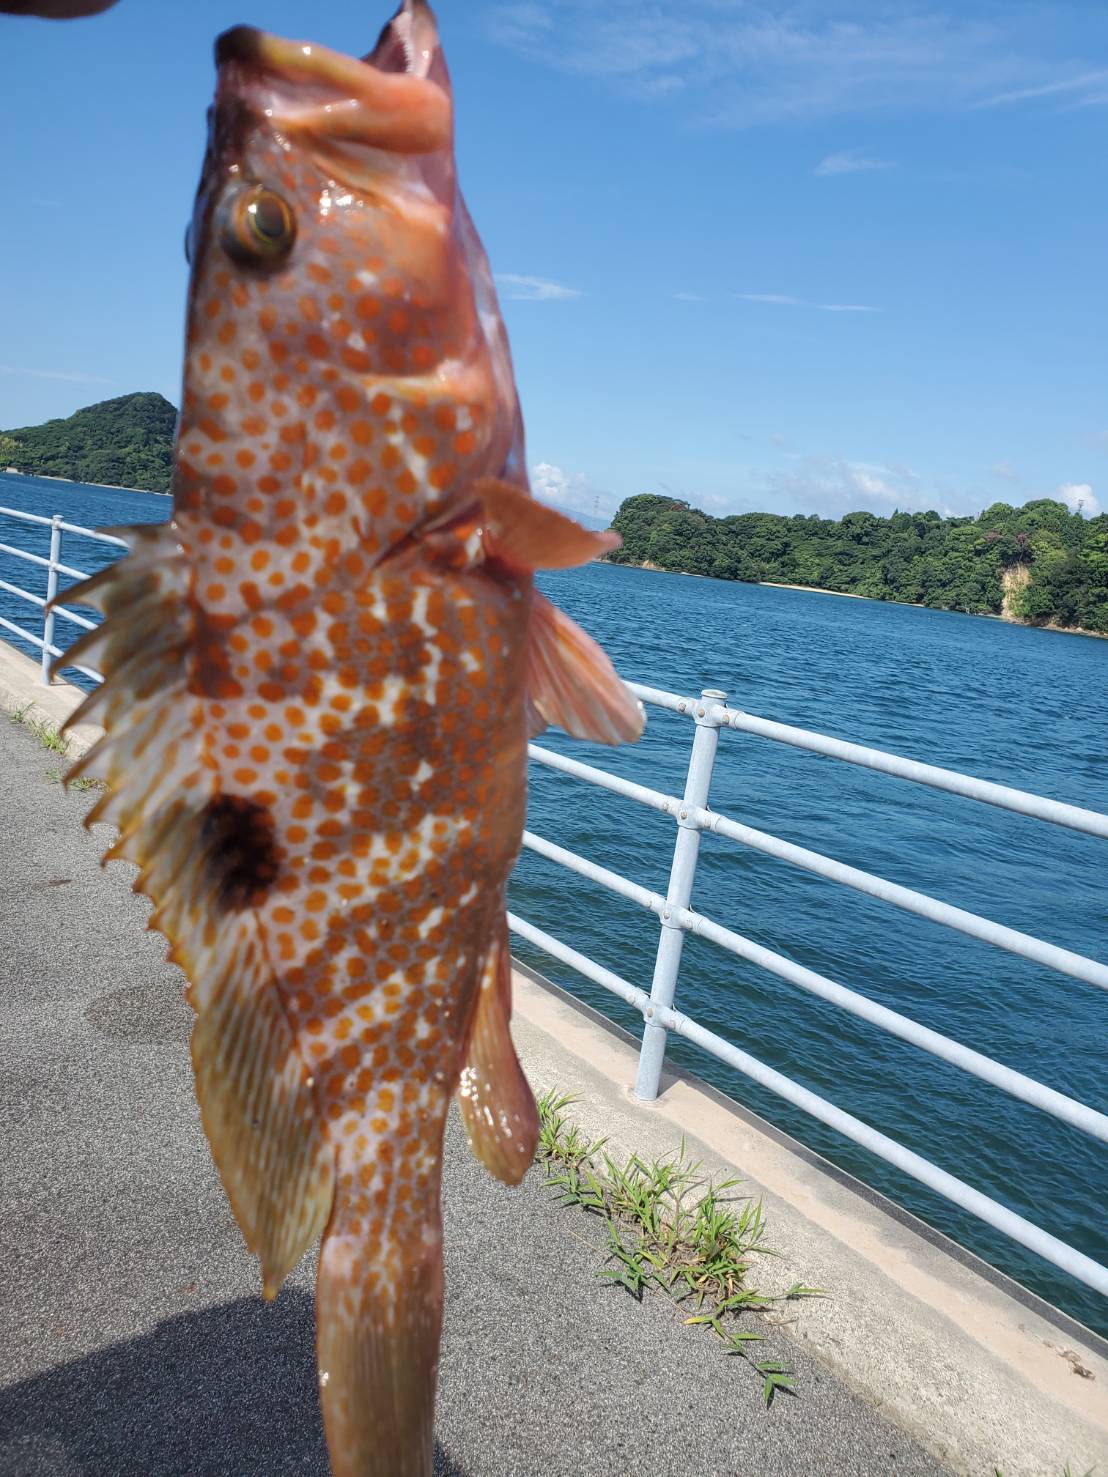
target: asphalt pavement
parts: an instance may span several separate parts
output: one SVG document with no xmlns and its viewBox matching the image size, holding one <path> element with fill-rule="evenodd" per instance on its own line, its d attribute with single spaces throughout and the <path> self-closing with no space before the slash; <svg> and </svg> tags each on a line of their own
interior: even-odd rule
<svg viewBox="0 0 1108 1477">
<path fill-rule="evenodd" d="M 143 932 L 148 905 L 130 892 L 130 868 L 97 864 L 108 833 L 79 826 L 91 795 L 64 793 L 58 778 L 64 761 L 0 714 L 0 1477 L 325 1477 L 328 1467 L 316 1392 L 311 1257 L 298 1268 L 275 1303 L 267 1306 L 210 1159 L 198 1117 L 187 1050 L 191 1015 L 159 935 Z M 516 1192 L 498 1185 L 473 1161 L 458 1122 L 451 1122 L 446 1149 L 447 1306 L 437 1414 L 436 1471 L 443 1477 L 567 1477 L 596 1473 L 643 1477 L 878 1477 L 926 1477 L 948 1471 L 813 1360 L 783 1327 L 769 1327 L 764 1357 L 778 1357 L 795 1372 L 797 1393 L 764 1407 L 757 1377 L 660 1296 L 636 1300 L 600 1280 L 602 1228 L 577 1210 L 559 1207 L 537 1168 Z"/>
</svg>

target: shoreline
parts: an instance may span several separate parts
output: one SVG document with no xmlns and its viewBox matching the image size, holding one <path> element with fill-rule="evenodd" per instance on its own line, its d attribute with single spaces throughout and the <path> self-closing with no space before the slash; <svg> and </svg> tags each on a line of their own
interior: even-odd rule
<svg viewBox="0 0 1108 1477">
<path fill-rule="evenodd" d="M 639 563 L 620 563 L 602 558 L 603 562 L 629 569 L 645 569 L 652 572 L 704 579 L 717 579 L 720 583 L 753 585 L 762 587 L 784 589 L 863 601 L 876 604 L 929 610 L 935 613 L 963 615 L 1002 622 L 1010 626 L 1108 640 L 1108 632 L 1099 632 L 1080 627 L 1063 626 L 1053 622 L 1039 623 L 1021 620 L 1001 613 L 960 611 L 908 601 L 888 600 L 818 587 L 784 582 L 731 580 L 716 576 L 695 574 L 691 572 L 666 570 L 650 561 Z"/>
<path fill-rule="evenodd" d="M 115 484 L 106 484 L 83 482 L 76 479 L 52 474 L 24 472 L 18 469 L 5 468 L 0 471 L 1 476 L 15 476 L 39 480 L 53 480 L 76 487 L 85 487 L 106 490 L 118 490 L 147 495 L 171 498 L 172 492 L 160 492 L 149 489 L 142 489 Z"/>
</svg>

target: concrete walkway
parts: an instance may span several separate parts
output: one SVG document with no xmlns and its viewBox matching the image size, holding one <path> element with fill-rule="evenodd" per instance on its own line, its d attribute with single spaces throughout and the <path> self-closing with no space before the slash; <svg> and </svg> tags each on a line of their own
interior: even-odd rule
<svg viewBox="0 0 1108 1477">
<path fill-rule="evenodd" d="M 3 1477 L 307 1477 L 328 1472 L 315 1389 L 311 1265 L 300 1267 L 274 1306 L 264 1304 L 200 1130 L 186 1046 L 190 1023 L 178 973 L 163 962 L 161 940 L 143 932 L 146 906 L 129 891 L 129 869 L 97 867 L 105 833 L 89 836 L 78 826 L 88 795 L 65 795 L 56 777 L 63 763 L 23 728 L 0 718 L 0 1472 Z M 654 1296 L 641 1304 L 597 1281 L 599 1226 L 578 1211 L 558 1209 L 536 1169 L 516 1193 L 496 1185 L 472 1159 L 459 1127 L 452 1123 L 446 1156 L 447 1310 L 438 1411 L 438 1471 L 460 1477 L 711 1474 L 936 1474 L 948 1470 L 836 1380 L 780 1328 L 765 1347 L 796 1371 L 798 1395 L 764 1409 L 754 1375 Z"/>
</svg>

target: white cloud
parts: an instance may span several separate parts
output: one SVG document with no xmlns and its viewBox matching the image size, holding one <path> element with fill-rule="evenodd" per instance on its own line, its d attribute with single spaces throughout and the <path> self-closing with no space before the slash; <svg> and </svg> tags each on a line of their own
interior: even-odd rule
<svg viewBox="0 0 1108 1477">
<path fill-rule="evenodd" d="M 46 370 L 0 364 L 0 373 L 46 379 L 88 383 L 111 384 L 115 382 L 101 376 L 76 371 Z"/>
<path fill-rule="evenodd" d="M 737 293 L 732 295 L 740 300 L 775 305 L 801 306 L 801 300 L 792 295 L 778 294 L 748 293 Z"/>
<path fill-rule="evenodd" d="M 1104 84 L 1108 82 L 1108 70 L 1102 69 L 1058 81 L 1015 89 L 982 100 L 977 106 L 990 107 L 1024 101 L 1035 100 L 1046 97 L 1058 98 L 1069 94 L 1068 107 L 1079 107 L 1093 105 L 1105 101 L 1108 95 L 1104 90 Z"/>
<path fill-rule="evenodd" d="M 1102 510 L 1090 484 L 1064 484 L 1058 489 L 1057 496 L 1072 512 L 1080 512 L 1087 518 L 1096 517 Z"/>
<path fill-rule="evenodd" d="M 990 472 L 995 476 L 1007 481 L 1013 482 L 1017 482 L 1021 480 L 1015 470 L 1008 461 L 1003 460 L 996 463 L 990 468 Z"/>
<path fill-rule="evenodd" d="M 507 299 L 525 301 L 549 301 L 574 299 L 582 295 L 580 291 L 549 280 L 531 276 L 503 273 L 498 273 L 495 279 L 503 290 L 503 294 Z"/>
<path fill-rule="evenodd" d="M 676 300 L 690 302 L 702 302 L 706 300 L 703 295 L 687 292 L 675 292 L 673 295 Z"/>
<path fill-rule="evenodd" d="M 1051 56 L 1041 41 L 1054 25 L 1050 0 L 1029 0 L 1025 7 L 998 6 L 993 0 L 961 0 L 957 6 L 907 0 L 682 0 L 681 7 L 627 0 L 497 0 L 485 14 L 493 40 L 537 62 L 653 102 L 673 100 L 693 126 L 742 127 L 853 115 L 954 110 L 1045 98 L 1085 101 L 1105 93 L 1103 72 L 1075 71 L 1075 64 Z"/>
<path fill-rule="evenodd" d="M 885 170 L 896 167 L 894 162 L 868 157 L 855 150 L 845 150 L 828 155 L 815 166 L 813 173 L 822 177 Z"/>
<path fill-rule="evenodd" d="M 557 465 L 541 462 L 532 466 L 530 473 L 532 492 L 540 501 L 585 518 L 602 522 L 615 514 L 608 496 L 591 485 L 583 472 L 568 473 Z"/>
<path fill-rule="evenodd" d="M 738 300 L 768 305 L 815 308 L 820 311 L 838 313 L 867 313 L 879 311 L 871 305 L 830 303 L 811 303 L 792 295 L 759 293 L 736 293 L 731 295 Z"/>
<path fill-rule="evenodd" d="M 934 485 L 928 486 L 920 475 L 903 466 L 892 466 L 811 455 L 798 459 L 789 470 L 771 471 L 767 474 L 766 485 L 771 505 L 767 511 L 778 511 L 782 503 L 785 511 L 818 512 L 827 516 L 839 517 L 846 512 L 865 510 L 886 515 L 896 510 L 915 511 L 934 509 L 945 516 L 967 509 L 954 508 L 950 491 Z"/>
</svg>

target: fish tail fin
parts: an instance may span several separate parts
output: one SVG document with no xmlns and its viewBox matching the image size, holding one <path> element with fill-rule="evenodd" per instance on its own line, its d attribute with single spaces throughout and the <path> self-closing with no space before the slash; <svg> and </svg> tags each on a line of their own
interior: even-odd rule
<svg viewBox="0 0 1108 1477">
<path fill-rule="evenodd" d="M 539 1133 L 539 1117 L 533 1094 L 521 1067 L 509 1031 L 511 1008 L 511 963 L 506 918 L 502 914 L 496 937 L 482 971 L 466 1062 L 459 1081 L 458 1099 L 463 1121 L 475 1155 L 496 1178 L 509 1185 L 519 1184 L 532 1162 Z"/>
<path fill-rule="evenodd" d="M 443 1308 L 442 1232 L 437 1199 L 430 1220 L 421 1228 L 378 1241 L 363 1234 L 357 1222 L 347 1217 L 342 1185 L 336 1190 L 336 1209 L 321 1250 L 317 1284 L 317 1344 L 321 1404 L 334 1477 L 431 1477 L 433 1466 L 433 1419 Z"/>
</svg>

